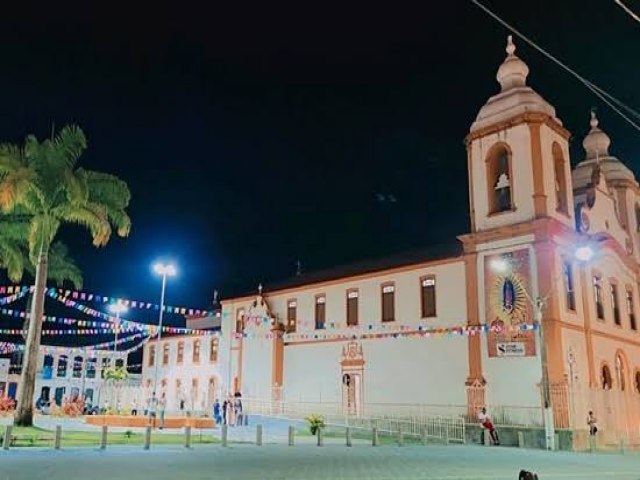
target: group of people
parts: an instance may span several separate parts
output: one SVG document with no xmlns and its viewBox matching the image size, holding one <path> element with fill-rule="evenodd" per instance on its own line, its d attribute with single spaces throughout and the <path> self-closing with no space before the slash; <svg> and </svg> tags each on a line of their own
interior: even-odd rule
<svg viewBox="0 0 640 480">
<path fill-rule="evenodd" d="M 241 394 L 238 392 L 233 396 L 229 395 L 221 404 L 218 398 L 216 399 L 213 405 L 213 417 L 216 423 L 220 425 L 241 426 L 245 420 L 245 416 L 243 413 L 243 407 L 241 398 Z"/>
</svg>

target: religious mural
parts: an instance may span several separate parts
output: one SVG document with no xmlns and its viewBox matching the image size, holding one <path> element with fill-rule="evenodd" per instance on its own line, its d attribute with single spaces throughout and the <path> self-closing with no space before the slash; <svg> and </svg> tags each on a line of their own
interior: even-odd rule
<svg viewBox="0 0 640 480">
<path fill-rule="evenodd" d="M 515 328 L 522 324 L 529 324 L 533 323 L 532 312 L 532 307 L 528 297 L 530 293 L 530 259 L 528 250 L 522 249 L 506 254 L 489 256 L 485 257 L 486 322 L 492 328 L 487 337 L 489 357 L 524 357 L 536 355 L 535 330 L 522 331 Z M 502 269 L 496 269 L 496 264 L 502 265 Z"/>
</svg>

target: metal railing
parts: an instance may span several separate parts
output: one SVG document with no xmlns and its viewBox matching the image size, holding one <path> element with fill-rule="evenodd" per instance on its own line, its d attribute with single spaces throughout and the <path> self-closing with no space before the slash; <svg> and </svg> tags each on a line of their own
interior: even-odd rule
<svg viewBox="0 0 640 480">
<path fill-rule="evenodd" d="M 292 420 L 302 420 L 311 415 L 318 415 L 322 417 L 326 426 L 331 427 L 349 427 L 355 429 L 369 430 L 376 428 L 378 432 L 395 435 L 399 434 L 444 442 L 465 443 L 465 418 L 459 409 L 431 409 L 424 406 L 408 405 L 370 404 L 355 414 L 346 412 L 341 404 L 313 402 L 293 402 L 277 401 L 249 398 L 243 398 L 244 414 L 255 415 Z"/>
</svg>

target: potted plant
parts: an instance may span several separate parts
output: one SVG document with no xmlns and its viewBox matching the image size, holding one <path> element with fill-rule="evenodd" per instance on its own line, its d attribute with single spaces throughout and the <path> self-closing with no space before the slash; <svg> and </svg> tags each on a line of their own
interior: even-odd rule
<svg viewBox="0 0 640 480">
<path fill-rule="evenodd" d="M 323 417 L 318 415 L 313 414 L 305 418 L 309 425 L 310 432 L 313 436 L 317 435 L 318 430 L 325 427 L 325 423 Z"/>
</svg>

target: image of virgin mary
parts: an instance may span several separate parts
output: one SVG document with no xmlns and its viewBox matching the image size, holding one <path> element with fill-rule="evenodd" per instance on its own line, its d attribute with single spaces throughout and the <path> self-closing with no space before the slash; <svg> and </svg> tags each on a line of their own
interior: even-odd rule
<svg viewBox="0 0 640 480">
<path fill-rule="evenodd" d="M 513 311 L 515 303 L 515 287 L 511 279 L 507 278 L 503 283 L 502 294 L 502 307 L 504 312 L 510 313 Z"/>
</svg>

